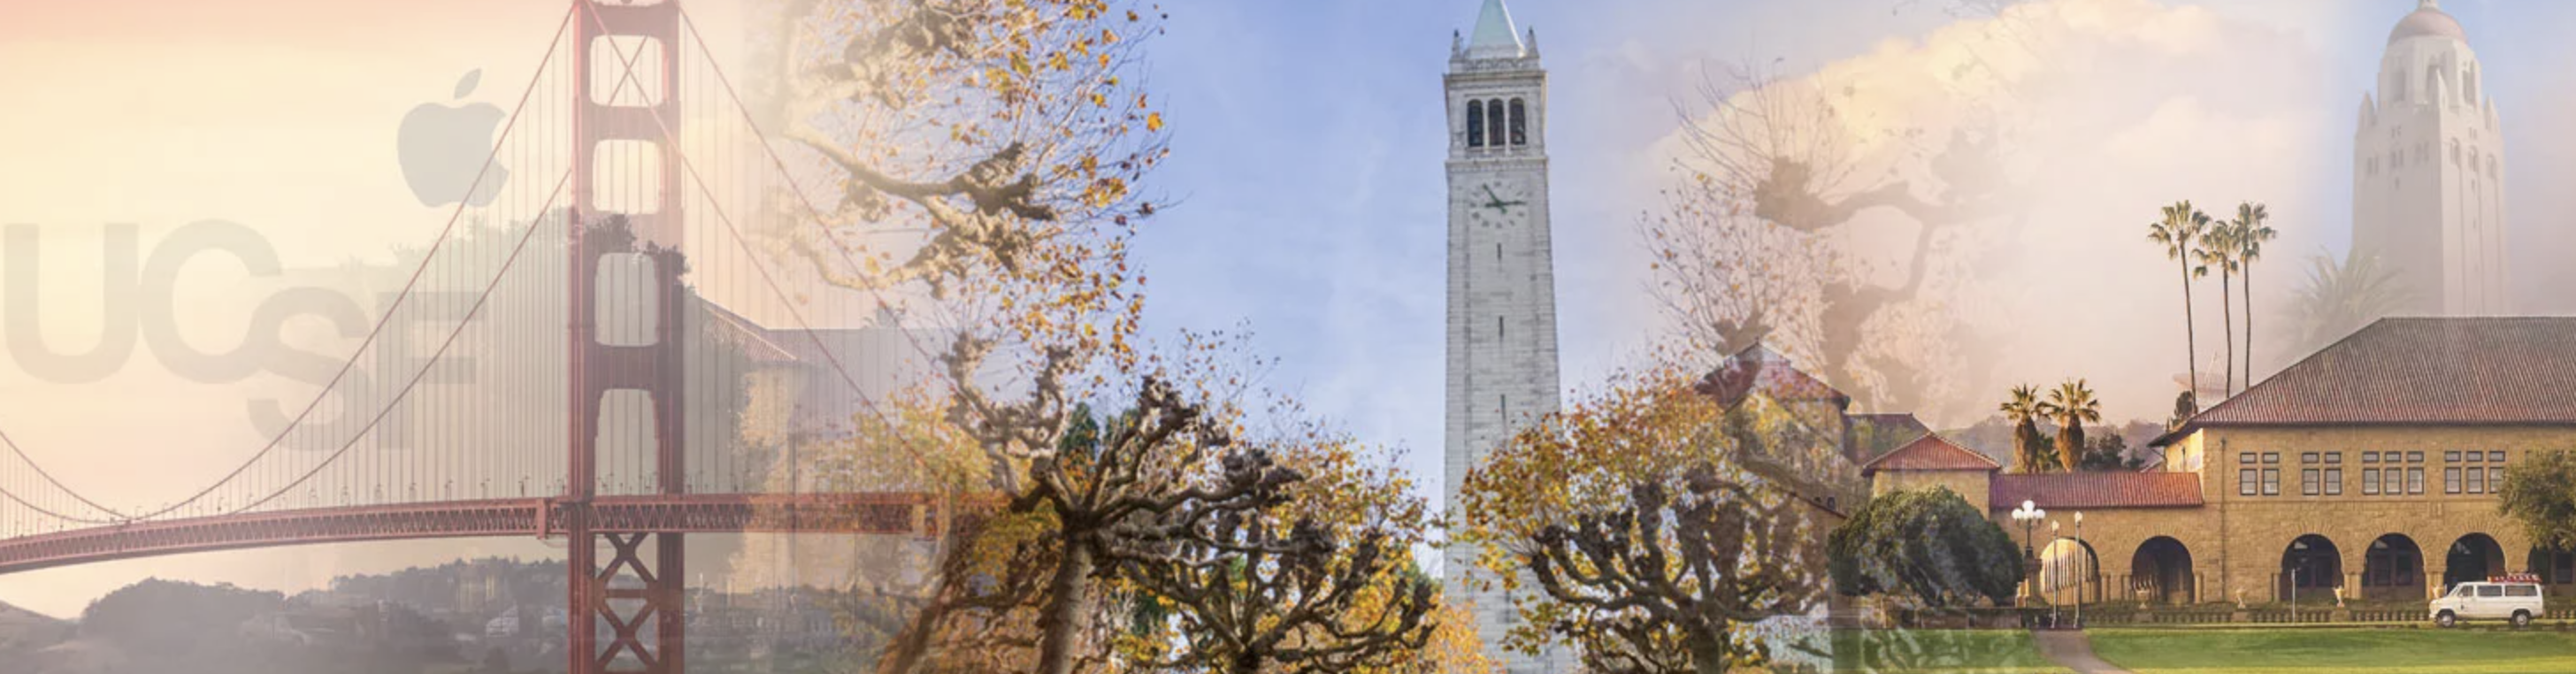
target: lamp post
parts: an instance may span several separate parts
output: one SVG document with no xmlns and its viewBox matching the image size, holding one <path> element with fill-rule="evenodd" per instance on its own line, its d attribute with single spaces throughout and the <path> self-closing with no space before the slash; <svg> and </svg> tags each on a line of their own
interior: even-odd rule
<svg viewBox="0 0 2576 674">
<path fill-rule="evenodd" d="M 2062 603 L 2062 588 L 2052 588 L 2058 590 L 2061 594 L 2051 599 L 2051 624 L 2055 627 L 2058 623 L 2058 605 Z M 2052 546 L 2062 538 L 2059 532 L 2061 523 L 2054 521 L 2049 521 L 2052 534 Z"/>
<path fill-rule="evenodd" d="M 2092 577 L 2090 566 L 2091 554 L 2085 554 L 2080 557 L 2081 565 L 2077 571 L 2077 587 L 2075 607 L 2075 624 L 2078 630 L 2083 628 L 2083 612 L 2084 594 Z M 2083 542 L 2081 527 L 2084 517 L 2082 512 L 2078 511 L 2072 514 L 2076 541 L 2082 546 Z"/>
<path fill-rule="evenodd" d="M 2025 570 L 2026 597 L 2035 599 L 2038 595 L 2038 586 L 2035 580 L 2037 573 L 2036 567 L 2037 559 L 2033 546 L 2033 528 L 2039 520 L 2045 516 L 2045 511 L 2036 507 L 2035 501 L 2025 500 L 2010 515 L 2012 519 L 2023 524 L 2025 528 L 2025 562 L 2029 565 Z"/>
</svg>

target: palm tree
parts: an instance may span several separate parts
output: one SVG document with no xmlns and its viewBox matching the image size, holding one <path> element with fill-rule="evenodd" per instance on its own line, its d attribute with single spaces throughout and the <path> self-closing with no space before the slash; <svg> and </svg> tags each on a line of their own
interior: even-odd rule
<svg viewBox="0 0 2576 674">
<path fill-rule="evenodd" d="M 2206 276 L 2206 267 L 2194 268 L 2188 254 L 2206 229 L 2208 218 L 2196 210 L 2189 201 L 2185 200 L 2162 208 L 2163 219 L 2150 225 L 2149 240 L 2164 246 L 2169 259 L 2178 261 L 2182 276 L 2186 315 L 2187 374 L 2192 392 L 2198 391 L 2196 348 L 2196 330 L 2193 326 L 2193 313 L 2189 280 L 2196 275 Z"/>
<path fill-rule="evenodd" d="M 2013 426 L 2014 471 L 2022 473 L 2045 472 L 2049 466 L 2043 461 L 2040 437 L 2036 423 L 2044 414 L 2037 389 L 2026 384 L 2012 388 L 2009 399 L 1999 406 L 1999 410 Z"/>
<path fill-rule="evenodd" d="M 2235 371 L 2233 314 L 2230 278 L 2239 270 L 2238 243 L 2244 237 L 2231 222 L 2221 222 L 2206 231 L 2200 238 L 2200 244 L 2193 253 L 2197 261 L 2204 267 L 2215 267 L 2222 278 L 2222 313 L 2226 360 L 2222 390 L 2223 395 L 2232 397 Z M 2207 215 L 2195 213 L 2195 218 L 2206 219 Z"/>
<path fill-rule="evenodd" d="M 2082 378 L 2064 383 L 2049 392 L 2047 402 L 2041 404 L 2044 413 L 2059 423 L 2055 439 L 2059 462 L 2070 472 L 2077 470 L 2085 450 L 2084 423 L 2101 421 L 2099 402 Z"/>
<path fill-rule="evenodd" d="M 2376 256 L 2356 251 L 2339 262 L 2321 250 L 2308 258 L 2309 272 L 2306 284 L 2294 296 L 2294 312 L 2298 322 L 2290 336 L 2298 343 L 2297 353 L 2311 352 L 2358 330 L 2377 318 L 2396 312 L 2413 298 L 2413 289 L 2403 285 L 2394 270 L 2380 264 Z"/>
<path fill-rule="evenodd" d="M 2239 205 L 2237 217 L 2231 224 L 2240 238 L 2236 242 L 2243 280 L 2244 305 L 2242 309 L 2246 319 L 2243 334 L 2245 346 L 2244 369 L 2249 387 L 2253 382 L 2252 360 L 2255 353 L 2250 340 L 2254 332 L 2252 317 L 2251 268 L 2261 255 L 2263 244 L 2277 236 L 2277 232 L 2267 225 L 2268 209 L 2264 204 L 2246 202 Z"/>
</svg>

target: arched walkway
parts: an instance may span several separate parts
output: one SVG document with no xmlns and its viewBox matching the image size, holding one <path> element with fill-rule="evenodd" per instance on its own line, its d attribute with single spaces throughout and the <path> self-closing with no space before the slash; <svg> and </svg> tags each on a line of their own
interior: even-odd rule
<svg viewBox="0 0 2576 674">
<path fill-rule="evenodd" d="M 2375 539 L 2365 553 L 2365 562 L 2361 580 L 2361 598 L 2369 601 L 2416 600 L 2426 598 L 2421 549 L 2411 538 L 2401 534 L 2388 534 Z"/>
<path fill-rule="evenodd" d="M 2505 573 L 2505 557 L 2500 545 L 2490 536 L 2482 533 L 2469 533 L 2452 542 L 2447 551 L 2443 585 L 2445 591 L 2457 583 L 2481 581 L 2489 577 Z"/>
<path fill-rule="evenodd" d="M 2321 535 L 2309 534 L 2294 539 L 2284 550 L 2279 573 L 2275 583 L 2277 600 L 2288 601 L 2297 596 L 2319 597 L 2328 595 L 2339 582 L 2342 575 L 2340 553 L 2332 541 Z"/>
<path fill-rule="evenodd" d="M 2072 604 L 2078 601 L 2097 602 L 2101 600 L 2101 571 L 2098 559 L 2089 543 L 2080 539 L 2062 537 L 2052 541 L 2038 553 L 2040 562 L 2038 592 L 2053 604 Z"/>
<path fill-rule="evenodd" d="M 2133 596 L 2143 602 L 2166 604 L 2185 604 L 2196 601 L 2196 589 L 2190 552 L 2181 542 L 2170 537 L 2158 536 L 2141 544 L 2132 556 L 2129 583 L 2129 588 Z"/>
</svg>

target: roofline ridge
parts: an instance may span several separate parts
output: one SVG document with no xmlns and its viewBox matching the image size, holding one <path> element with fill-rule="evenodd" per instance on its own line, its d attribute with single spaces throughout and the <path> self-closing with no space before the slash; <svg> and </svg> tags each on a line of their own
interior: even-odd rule
<svg viewBox="0 0 2576 674">
<path fill-rule="evenodd" d="M 2392 321 L 2411 321 L 2415 319 L 2428 319 L 2441 320 L 2445 317 L 2406 317 L 2384 316 L 2324 346 L 2275 372 L 2272 376 L 2248 386 L 2245 390 L 2193 415 L 2180 426 L 2149 442 L 2148 447 L 2166 446 L 2202 426 L 2201 419 L 2233 406 L 2258 389 L 2267 388 L 2283 378 L 2301 370 L 2327 353 L 2343 346 L 2358 337 Z"/>
</svg>

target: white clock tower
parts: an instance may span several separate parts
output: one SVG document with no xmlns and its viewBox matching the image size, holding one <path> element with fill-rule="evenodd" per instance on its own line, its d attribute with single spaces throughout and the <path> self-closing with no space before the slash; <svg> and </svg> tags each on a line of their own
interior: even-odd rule
<svg viewBox="0 0 2576 674">
<path fill-rule="evenodd" d="M 1449 70 L 1444 79 L 1448 125 L 1448 233 L 1447 378 L 1444 445 L 1450 512 L 1457 512 L 1456 490 L 1467 473 L 1519 424 L 1560 408 L 1545 136 L 1546 79 L 1533 33 L 1518 33 L 1502 0 L 1485 0 L 1470 34 L 1454 38 Z M 1495 654 L 1516 616 L 1502 590 L 1471 591 L 1455 579 L 1476 572 L 1473 551 L 1450 549 L 1445 560 L 1451 602 L 1471 602 L 1480 634 Z M 1574 671 L 1569 654 L 1556 649 L 1538 658 L 1503 654 L 1498 659 L 1511 674 Z"/>
</svg>

